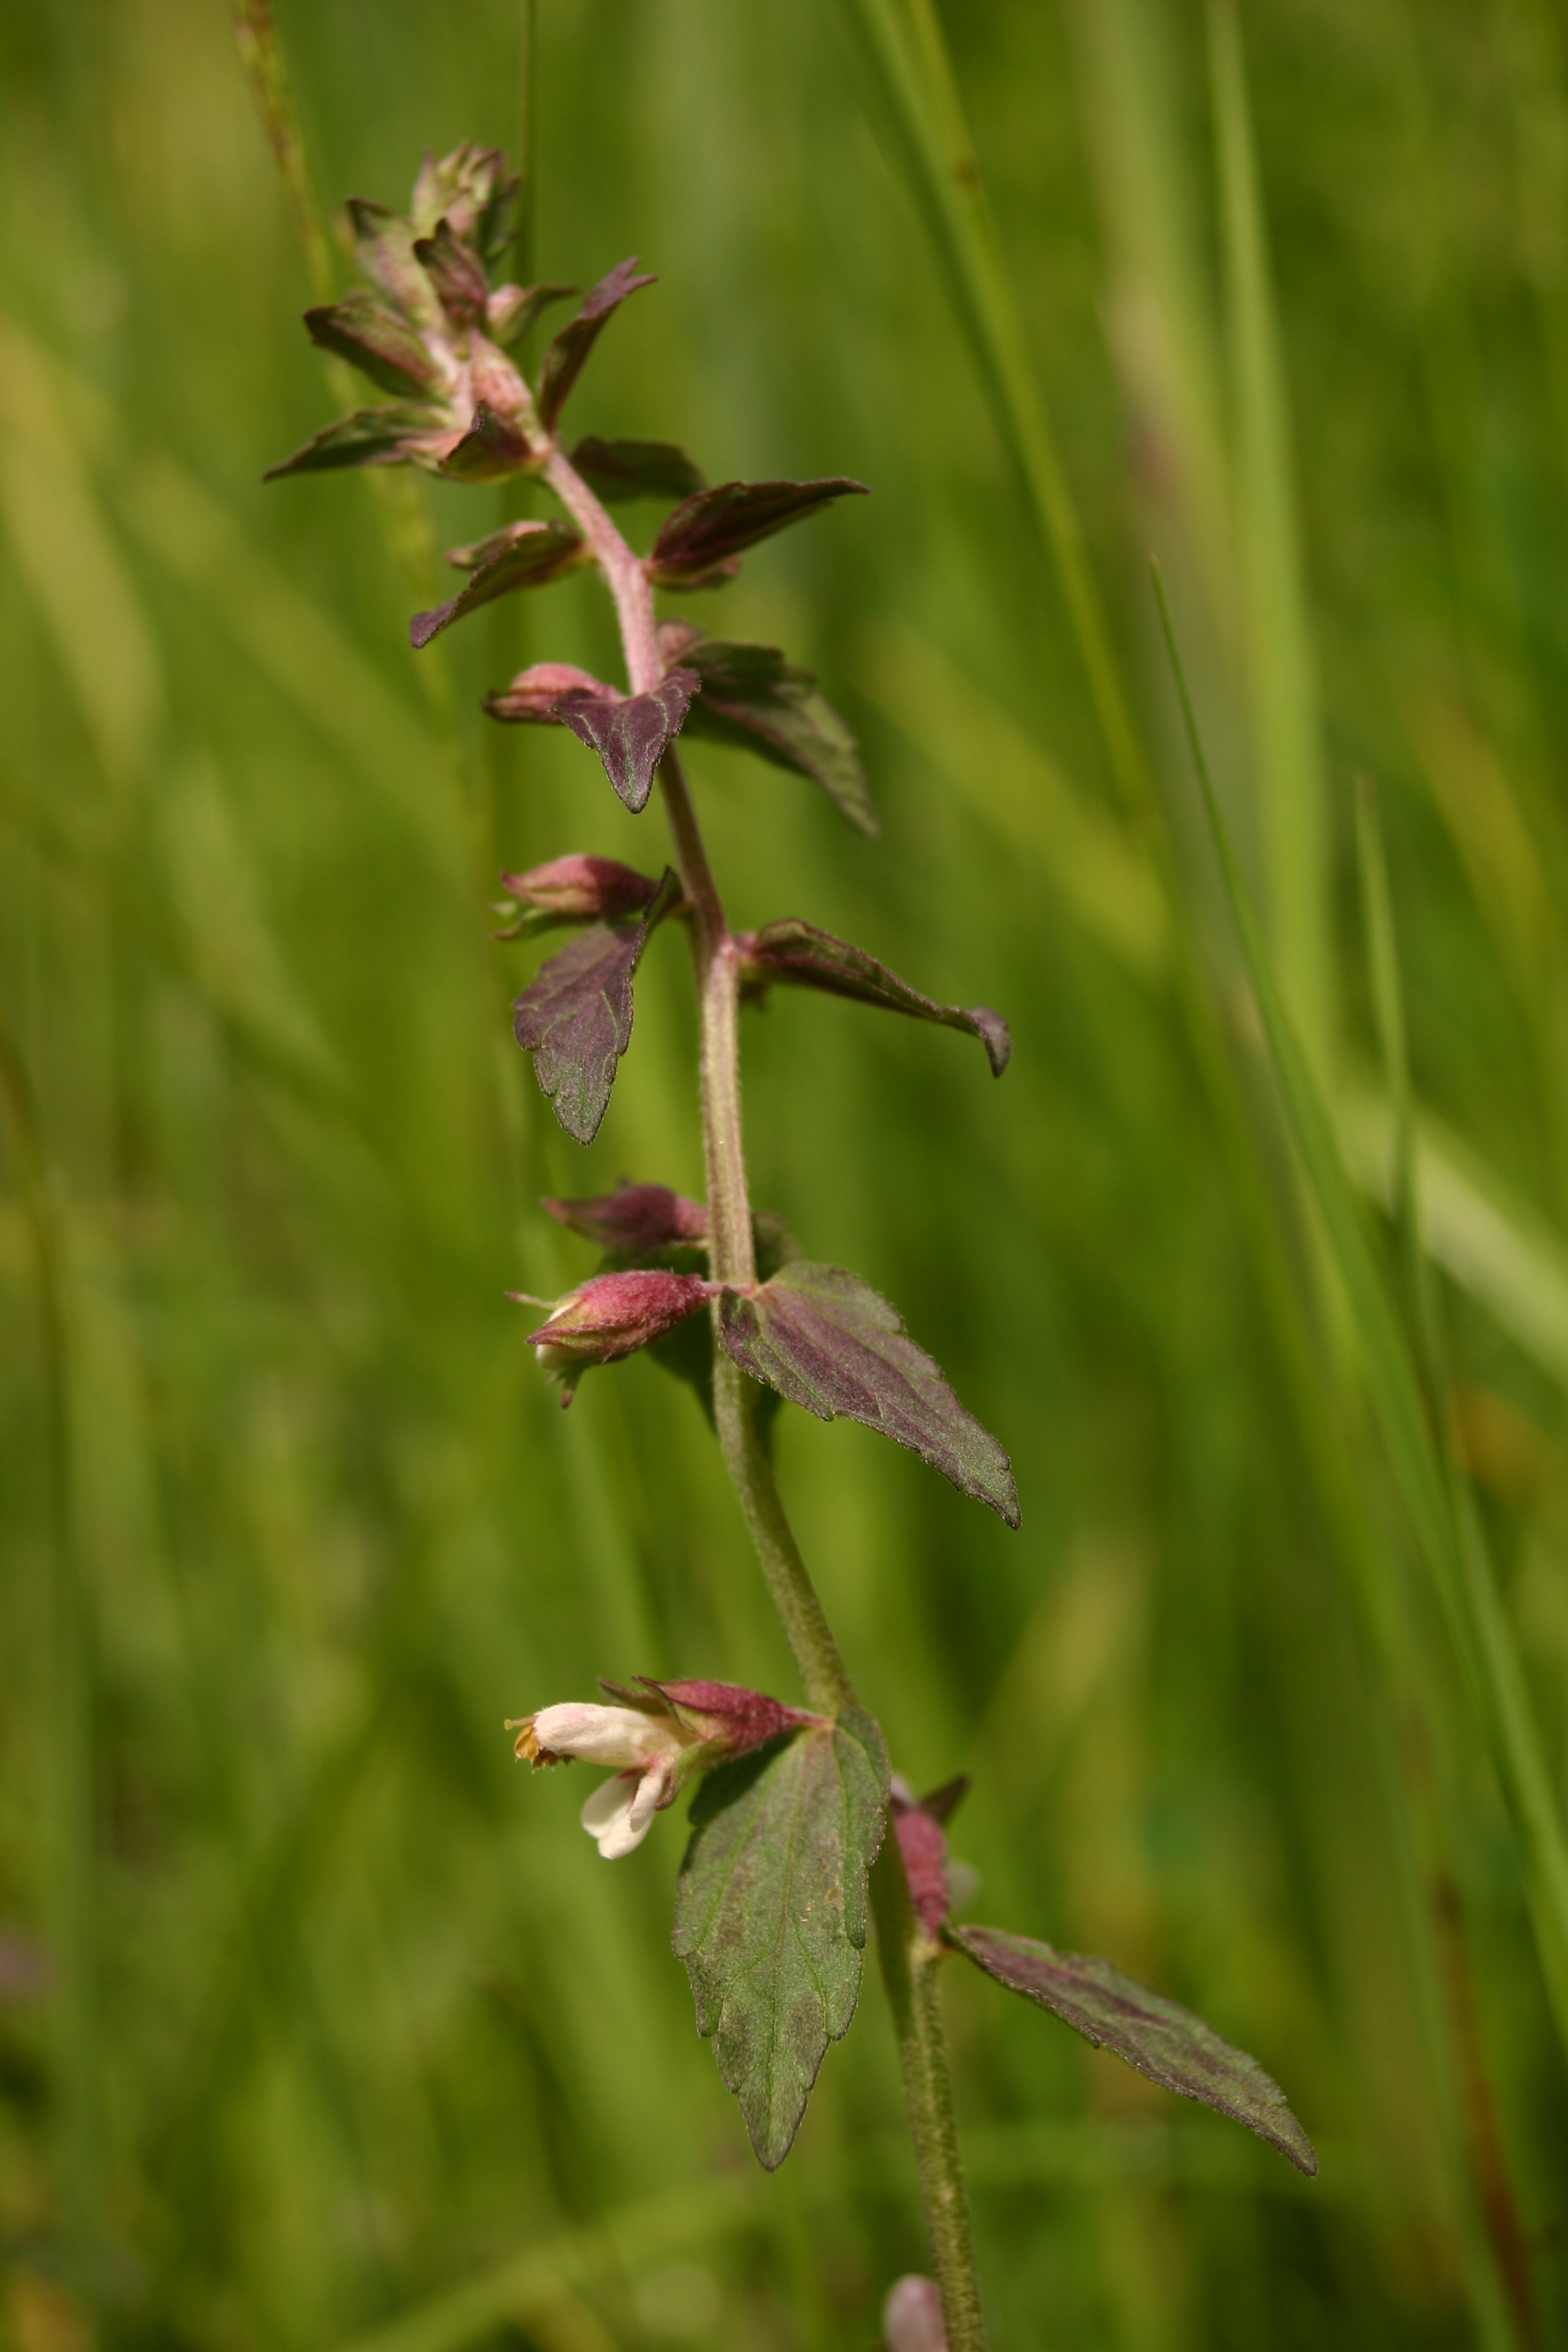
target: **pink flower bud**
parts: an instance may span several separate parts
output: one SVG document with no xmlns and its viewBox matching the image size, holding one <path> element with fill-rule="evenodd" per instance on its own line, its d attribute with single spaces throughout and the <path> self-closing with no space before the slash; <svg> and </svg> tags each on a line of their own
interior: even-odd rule
<svg viewBox="0 0 1568 2352">
<path fill-rule="evenodd" d="M 679 1721 L 711 1748 L 729 1758 L 745 1754 L 786 1731 L 802 1728 L 821 1719 L 746 1687 L 700 1680 L 657 1683 L 645 1680 L 642 1686 L 666 1702 Z"/>
<path fill-rule="evenodd" d="M 563 1402 L 568 1402 L 578 1378 L 593 1365 L 617 1360 L 655 1341 L 706 1303 L 715 1287 L 696 1276 L 655 1270 L 634 1270 L 595 1276 L 561 1301 L 544 1325 L 528 1336 L 543 1370 L 565 1381 Z"/>
<path fill-rule="evenodd" d="M 939 2291 L 933 2280 L 913 2273 L 899 2278 L 889 2291 L 883 2309 L 883 2326 L 887 2352 L 947 2352 L 948 2342 Z"/>
<path fill-rule="evenodd" d="M 597 699 L 616 700 L 614 690 L 578 667 L 565 663 L 539 663 L 518 674 L 507 688 L 488 698 L 483 706 L 489 714 L 500 719 L 541 724 L 563 723 L 556 717 L 555 705 L 568 692 L 586 694 Z"/>
<path fill-rule="evenodd" d="M 614 1194 L 573 1201 L 545 1198 L 541 1204 L 559 1223 L 607 1249 L 638 1255 L 677 1243 L 703 1241 L 708 1234 L 708 1221 L 705 1207 L 659 1184 L 621 1184 Z"/>
<path fill-rule="evenodd" d="M 502 875 L 502 887 L 518 901 L 563 920 L 620 919 L 641 912 L 656 897 L 659 885 L 613 859 L 576 853 L 522 872 Z"/>
</svg>

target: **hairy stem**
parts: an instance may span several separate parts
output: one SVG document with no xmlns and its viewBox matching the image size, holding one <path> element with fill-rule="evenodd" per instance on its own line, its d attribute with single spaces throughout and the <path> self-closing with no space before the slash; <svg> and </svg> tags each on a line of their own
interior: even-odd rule
<svg viewBox="0 0 1568 2352">
<path fill-rule="evenodd" d="M 949 2352 L 984 2352 L 984 2331 L 968 2211 L 957 2143 L 935 1966 L 942 1954 L 915 1918 L 897 1839 L 888 1835 L 871 1883 L 881 1970 L 892 2010 L 932 2254 L 943 2305 Z M 740 967 L 679 755 L 672 744 L 660 760 L 659 782 L 687 906 L 700 1017 L 700 1098 L 712 1277 L 731 1288 L 751 1288 L 756 1280 L 753 1232 L 744 1156 L 739 1054 Z M 786 1515 L 772 1467 L 755 1427 L 756 1387 L 717 1340 L 721 1301 L 715 1298 L 714 1412 L 721 1451 L 811 1707 L 834 1715 L 855 1702 L 852 1685 Z M 559 450 L 552 448 L 543 474 L 581 530 L 616 599 L 630 690 L 644 693 L 658 685 L 662 672 L 650 588 L 645 570 L 592 491 Z"/>
<path fill-rule="evenodd" d="M 914 1912 L 896 1838 L 889 1834 L 872 1873 L 871 1891 L 881 1972 L 891 2010 L 928 2231 L 942 2305 L 948 2352 L 984 2352 L 984 2332 L 967 2201 L 956 2135 L 945 2035 L 937 1976 L 942 1948 L 929 1938 Z"/>
</svg>

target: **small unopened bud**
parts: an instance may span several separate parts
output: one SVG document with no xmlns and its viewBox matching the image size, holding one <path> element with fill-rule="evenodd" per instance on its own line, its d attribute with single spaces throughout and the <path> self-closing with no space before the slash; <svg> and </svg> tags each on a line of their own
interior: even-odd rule
<svg viewBox="0 0 1568 2352">
<path fill-rule="evenodd" d="M 565 723 L 558 716 L 555 706 L 567 693 L 588 695 L 597 700 L 616 700 L 615 690 L 574 665 L 545 661 L 518 673 L 507 688 L 489 697 L 483 706 L 488 714 L 501 720 L 540 724 Z"/>
<path fill-rule="evenodd" d="M 913 2273 L 901 2276 L 889 2290 L 883 2310 L 883 2326 L 887 2352 L 947 2352 L 948 2343 L 939 2291 L 933 2280 Z"/>
<path fill-rule="evenodd" d="M 622 1183 L 613 1194 L 567 1202 L 549 1196 L 541 1204 L 560 1223 L 606 1250 L 639 1255 L 676 1244 L 705 1241 L 709 1222 L 704 1206 L 662 1185 Z"/>
<path fill-rule="evenodd" d="M 632 1270 L 595 1276 L 561 1301 L 544 1325 L 528 1336 L 542 1370 L 565 1382 L 563 1403 L 569 1402 L 578 1378 L 594 1365 L 617 1360 L 654 1342 L 706 1303 L 714 1287 L 696 1276 L 655 1270 Z"/>
<path fill-rule="evenodd" d="M 658 894 L 658 884 L 616 860 L 577 853 L 522 872 L 502 874 L 501 884 L 513 901 L 562 921 L 618 920 L 642 912 Z"/>
</svg>

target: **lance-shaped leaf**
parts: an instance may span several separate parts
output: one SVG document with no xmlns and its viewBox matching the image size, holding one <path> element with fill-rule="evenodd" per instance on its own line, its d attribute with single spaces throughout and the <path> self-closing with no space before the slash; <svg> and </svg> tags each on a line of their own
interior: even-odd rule
<svg viewBox="0 0 1568 2352">
<path fill-rule="evenodd" d="M 680 896 L 678 878 L 667 869 L 657 896 L 641 919 L 617 924 L 594 923 L 544 965 L 513 1005 L 514 1033 L 519 1045 L 532 1055 L 536 1077 L 563 1129 L 582 1144 L 591 1143 L 605 1114 L 620 1055 L 627 1049 L 633 1024 L 632 980 L 652 929 Z"/>
<path fill-rule="evenodd" d="M 575 317 L 555 336 L 545 355 L 538 382 L 538 413 L 547 430 L 552 431 L 562 408 L 605 321 L 630 294 L 657 281 L 651 275 L 637 275 L 635 255 L 620 263 L 591 289 Z"/>
<path fill-rule="evenodd" d="M 663 1185 L 623 1183 L 611 1194 L 577 1200 L 545 1197 L 541 1204 L 556 1222 L 609 1252 L 636 1255 L 677 1244 L 705 1240 L 709 1227 L 705 1207 Z"/>
<path fill-rule="evenodd" d="M 660 633 L 671 656 L 698 670 L 703 690 L 689 719 L 692 733 L 749 750 L 775 765 L 807 777 L 825 791 L 858 831 L 875 839 L 880 832 L 852 732 L 819 690 L 811 673 L 791 663 L 777 648 L 736 641 L 710 640 L 681 624 Z"/>
<path fill-rule="evenodd" d="M 505 479 L 526 468 L 535 457 L 525 433 L 515 421 L 498 413 L 489 403 L 481 400 L 476 404 L 469 426 L 441 461 L 439 471 L 454 478 L 477 483 Z M 567 530 L 567 525 L 532 524 L 532 530 L 547 529 Z M 510 527 L 515 536 L 519 526 Z"/>
<path fill-rule="evenodd" d="M 740 2104 L 755 2153 L 765 2168 L 774 2169 L 789 2150 L 827 2044 L 847 2032 L 858 2001 L 867 1925 L 867 1876 L 883 1836 L 888 1769 L 879 1733 L 868 1716 L 853 1710 L 709 1774 L 691 1809 L 692 1835 L 678 1880 L 672 1941 L 690 1977 L 700 2033 L 713 2036 L 720 2073 Z"/>
<path fill-rule="evenodd" d="M 336 304 L 308 310 L 303 318 L 313 344 L 345 359 L 386 392 L 416 398 L 436 392 L 442 383 L 441 369 L 419 334 L 397 312 L 368 293 L 354 290 Z"/>
<path fill-rule="evenodd" d="M 439 431 L 443 421 L 439 412 L 427 406 L 399 403 L 357 411 L 328 425 L 289 457 L 268 469 L 263 478 L 268 481 L 298 473 L 403 461 L 410 453 L 411 446 Z"/>
<path fill-rule="evenodd" d="M 784 919 L 739 940 L 745 982 L 752 987 L 781 983 L 809 987 L 959 1030 L 978 1038 L 984 1045 L 994 1076 L 1000 1077 L 1010 1057 L 1011 1039 L 1005 1020 L 988 1007 L 943 1006 L 925 997 L 867 953 L 797 919 Z"/>
<path fill-rule="evenodd" d="M 579 289 L 565 284 L 543 283 L 527 288 L 509 283 L 495 289 L 489 296 L 486 310 L 486 331 L 503 350 L 515 351 L 544 310 L 555 302 L 574 296 Z"/>
<path fill-rule="evenodd" d="M 570 462 L 601 500 L 610 504 L 647 498 L 684 499 L 705 487 L 705 477 L 679 447 L 668 443 L 588 436 L 573 450 Z"/>
<path fill-rule="evenodd" d="M 347 207 L 355 239 L 356 260 L 363 272 L 391 299 L 416 328 L 437 324 L 440 313 L 434 289 L 414 253 L 415 232 L 411 225 L 382 205 L 361 198 L 350 198 Z"/>
<path fill-rule="evenodd" d="M 480 322 L 484 317 L 489 291 L 483 265 L 476 252 L 455 234 L 450 221 L 443 216 L 430 236 L 415 240 L 414 256 L 425 271 L 452 327 L 462 333 Z"/>
<path fill-rule="evenodd" d="M 497 546 L 503 533 L 482 544 L 496 550 L 487 554 L 459 594 L 441 606 L 415 615 L 410 624 L 410 640 L 415 649 L 422 648 L 445 628 L 474 610 L 514 590 L 546 584 L 584 560 L 585 551 L 578 535 L 568 524 L 552 520 L 518 522 L 508 527 L 502 545 Z"/>
<path fill-rule="evenodd" d="M 1315 2152 L 1279 2088 L 1254 2059 L 1225 2041 L 1189 2011 L 1132 1982 L 1104 1959 L 1058 1952 L 1046 1943 L 987 1927 L 948 1927 L 945 1937 L 998 1982 L 1047 2008 L 1095 2045 L 1106 2048 L 1160 2086 L 1205 2105 L 1250 2128 L 1310 2178 L 1319 2170 Z"/>
<path fill-rule="evenodd" d="M 555 702 L 554 714 L 589 748 L 597 752 L 613 788 L 630 812 L 638 813 L 647 805 L 658 761 L 668 743 L 679 732 L 691 698 L 700 685 L 696 672 L 680 667 L 669 673 L 654 690 L 629 698 L 579 688 L 567 691 Z"/>
<path fill-rule="evenodd" d="M 848 478 L 828 478 L 812 481 L 729 482 L 694 494 L 679 506 L 662 526 L 647 561 L 649 575 L 658 586 L 689 588 L 714 584 L 732 575 L 740 552 L 785 527 L 809 517 L 846 494 L 868 494 L 867 486 Z"/>
<path fill-rule="evenodd" d="M 727 1291 L 720 1303 L 720 1336 L 727 1353 L 747 1372 L 825 1421 L 843 1413 L 917 1453 L 963 1492 L 986 1503 L 1016 1529 L 1020 1510 L 1008 1457 L 997 1442 L 961 1405 L 935 1363 L 909 1339 L 896 1309 L 851 1273 L 802 1260 L 787 1265 L 751 1293 Z"/>
</svg>

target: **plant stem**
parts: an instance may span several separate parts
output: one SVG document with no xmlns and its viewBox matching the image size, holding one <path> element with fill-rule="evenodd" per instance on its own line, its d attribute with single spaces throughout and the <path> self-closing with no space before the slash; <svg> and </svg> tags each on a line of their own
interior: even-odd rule
<svg viewBox="0 0 1568 2352">
<path fill-rule="evenodd" d="M 950 2352 L 984 2352 L 984 2324 L 956 2133 L 936 1969 L 941 1954 L 915 1916 L 896 1836 L 889 1834 L 871 1878 L 880 1966 L 893 2016 L 911 2130 Z M 700 1017 L 700 1085 L 712 1278 L 737 1290 L 756 1285 L 754 1242 L 744 1156 L 739 1058 L 740 965 L 678 753 L 672 744 L 660 759 L 659 779 L 678 868 L 690 915 L 691 949 Z M 834 1716 L 855 1703 L 854 1690 L 785 1513 L 773 1472 L 755 1427 L 755 1385 L 727 1355 L 718 1337 L 721 1298 L 714 1298 L 714 1413 L 721 1448 L 810 1706 Z M 542 472 L 587 541 L 616 601 L 631 691 L 647 693 L 659 683 L 663 669 L 647 574 L 600 503 L 558 448 L 552 448 Z"/>
<path fill-rule="evenodd" d="M 942 1948 L 927 1936 L 913 1910 L 896 1837 L 889 1836 L 872 1873 L 871 1890 L 881 1972 L 891 2010 L 928 2230 L 942 2304 L 948 2352 L 984 2352 L 985 2339 L 967 2201 L 956 2135 L 945 2034 L 937 1977 Z"/>
</svg>

